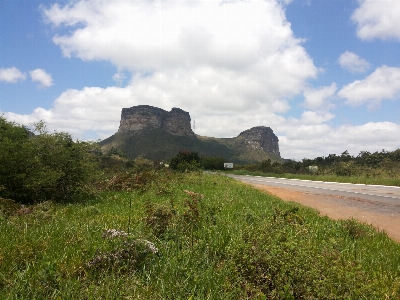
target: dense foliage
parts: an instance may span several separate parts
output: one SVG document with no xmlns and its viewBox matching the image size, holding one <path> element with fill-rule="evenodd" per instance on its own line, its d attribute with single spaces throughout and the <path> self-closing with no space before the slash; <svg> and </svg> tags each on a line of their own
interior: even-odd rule
<svg viewBox="0 0 400 300">
<path fill-rule="evenodd" d="M 179 153 L 174 157 L 170 160 L 170 162 L 169 167 L 174 170 L 183 171 L 191 171 L 196 170 L 200 168 L 200 158 L 198 153 L 196 152 L 184 151 L 179 151 Z"/>
<path fill-rule="evenodd" d="M 224 164 L 226 161 L 223 157 L 209 156 L 201 156 L 196 152 L 192 152 L 187 150 L 185 151 L 181 151 L 174 157 L 170 161 L 169 165 L 171 169 L 181 171 L 190 171 L 197 170 L 200 168 L 207 170 L 224 170 Z"/>
<path fill-rule="evenodd" d="M 224 163 L 228 162 L 226 160 L 226 159 L 219 157 L 201 157 L 201 167 L 206 170 L 224 170 Z"/>
<path fill-rule="evenodd" d="M 61 201 L 75 197 L 89 194 L 88 184 L 94 177 L 97 166 L 95 159 L 93 144 L 73 140 L 69 134 L 61 132 L 50 133 L 46 131 L 45 125 L 41 122 L 35 125 L 35 135 L 23 127 L 0 117 L 0 196 L 13 199 L 23 203 L 31 203 L 49 200 Z"/>
</svg>

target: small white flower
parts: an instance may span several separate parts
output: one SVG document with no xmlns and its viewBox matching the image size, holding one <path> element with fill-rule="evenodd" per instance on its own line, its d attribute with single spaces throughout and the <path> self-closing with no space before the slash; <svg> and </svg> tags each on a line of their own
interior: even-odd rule
<svg viewBox="0 0 400 300">
<path fill-rule="evenodd" d="M 107 238 L 112 239 L 116 237 L 127 237 L 128 235 L 128 233 L 123 231 L 119 231 L 115 229 L 109 229 L 105 231 L 102 236 L 103 238 Z"/>
<path fill-rule="evenodd" d="M 139 241 L 146 245 L 153 254 L 158 253 L 158 249 L 152 242 L 142 239 L 137 240 Z"/>
</svg>

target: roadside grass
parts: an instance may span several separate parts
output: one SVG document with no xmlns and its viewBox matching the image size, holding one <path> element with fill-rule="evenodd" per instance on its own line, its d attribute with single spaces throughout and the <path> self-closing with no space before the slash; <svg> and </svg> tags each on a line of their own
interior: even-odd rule
<svg viewBox="0 0 400 300">
<path fill-rule="evenodd" d="M 372 227 L 353 220 L 334 221 L 320 216 L 314 210 L 267 195 L 224 176 L 196 173 L 180 174 L 160 172 L 151 183 L 140 190 L 104 192 L 97 198 L 84 203 L 63 204 L 47 202 L 33 206 L 22 207 L 4 199 L 0 199 L 0 299 L 400 299 L 400 245 Z"/>
<path fill-rule="evenodd" d="M 253 171 L 255 172 L 244 170 L 236 170 L 227 172 L 238 175 L 248 175 L 255 176 L 272 177 L 292 179 L 312 180 L 317 181 L 337 182 L 359 184 L 370 184 L 392 186 L 400 186 L 400 177 L 386 176 L 346 176 L 330 175 L 308 174 L 293 174 L 289 173 L 279 174 L 267 173 L 259 171 Z"/>
</svg>

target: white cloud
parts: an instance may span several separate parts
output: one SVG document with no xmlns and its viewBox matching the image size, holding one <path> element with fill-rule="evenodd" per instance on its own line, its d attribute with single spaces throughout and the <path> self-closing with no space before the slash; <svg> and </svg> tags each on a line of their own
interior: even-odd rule
<svg viewBox="0 0 400 300">
<path fill-rule="evenodd" d="M 26 74 L 22 73 L 20 70 L 15 67 L 10 67 L 12 68 L 0 68 L 0 81 L 2 81 L 10 83 L 15 83 L 20 80 L 25 80 L 26 78 Z"/>
<path fill-rule="evenodd" d="M 339 58 L 339 62 L 342 68 L 349 70 L 351 72 L 357 72 L 362 73 L 366 71 L 369 67 L 370 66 L 369 62 L 364 59 L 361 58 L 357 55 L 351 52 L 347 51 L 346 50 Z"/>
<path fill-rule="evenodd" d="M 370 108 L 373 107 L 378 106 L 383 99 L 393 99 L 400 96 L 400 68 L 390 67 L 384 65 L 384 66 L 378 68 L 371 74 L 362 80 L 357 80 L 343 87 L 338 93 L 339 96 L 346 99 L 346 103 L 353 106 L 356 106 L 364 104 L 368 104 Z"/>
<path fill-rule="evenodd" d="M 112 76 L 112 79 L 116 82 L 118 86 L 121 86 L 125 79 L 126 79 L 126 75 L 122 72 L 120 71 L 116 73 Z"/>
<path fill-rule="evenodd" d="M 375 38 L 384 40 L 392 38 L 399 39 L 400 41 L 400 1 L 396 0 L 358 0 L 360 5 L 355 11 L 352 16 L 352 20 L 357 23 L 357 35 L 364 40 L 371 40 Z"/>
<path fill-rule="evenodd" d="M 335 83 L 333 83 L 329 86 L 321 87 L 316 89 L 312 88 L 306 88 L 303 94 L 305 99 L 303 105 L 307 108 L 318 111 L 322 111 L 324 112 L 329 110 L 333 108 L 333 104 L 330 102 L 331 98 L 335 95 L 337 88 Z"/>
<path fill-rule="evenodd" d="M 42 120 L 46 122 L 50 130 L 66 131 L 72 134 L 77 138 L 82 138 L 86 137 L 85 131 L 94 131 L 98 134 L 90 138 L 106 138 L 117 131 L 120 119 L 121 108 L 131 106 L 132 100 L 132 93 L 130 89 L 126 88 L 110 87 L 106 88 L 92 87 L 86 87 L 81 90 L 68 90 L 64 92 L 55 100 L 54 105 L 51 109 L 36 108 L 30 115 L 20 115 L 12 113 L 5 113 L 5 116 L 16 122 L 27 125 Z"/>
<path fill-rule="evenodd" d="M 327 156 L 330 154 L 339 154 L 346 150 L 352 155 L 358 155 L 360 151 L 368 151 L 373 152 L 383 150 L 392 151 L 399 148 L 398 137 L 400 134 L 400 125 L 389 122 L 372 122 L 357 126 L 351 125 L 345 125 L 335 128 L 325 124 L 315 125 L 303 125 L 291 128 L 289 124 L 285 134 L 279 136 L 281 154 L 286 158 L 293 158 L 297 159 L 308 158 L 314 158 L 318 156 Z"/>
<path fill-rule="evenodd" d="M 126 70 L 136 74 L 132 81 L 135 86 L 172 97 L 171 101 L 192 105 L 195 96 L 199 102 L 195 105 L 207 110 L 210 104 L 215 108 L 226 110 L 242 111 L 243 107 L 249 106 L 254 107 L 267 103 L 281 111 L 288 110 L 288 105 L 283 99 L 301 92 L 308 79 L 316 76 L 317 69 L 301 44 L 301 40 L 295 38 L 287 21 L 281 4 L 275 0 L 235 1 L 133 1 L 118 0 L 114 1 L 77 1 L 68 6 L 62 7 L 57 4 L 43 10 L 48 22 L 61 28 L 70 26 L 70 34 L 59 34 L 54 37 L 54 41 L 61 49 L 65 56 L 76 56 L 84 60 L 104 60 L 112 62 L 120 71 L 113 78 L 118 81 L 122 71 Z"/>
<path fill-rule="evenodd" d="M 208 82 L 200 75 L 195 74 L 187 79 L 179 82 L 169 79 L 176 75 L 172 74 L 165 76 L 161 74 L 148 78 L 134 77 L 131 84 L 125 87 L 86 87 L 81 90 L 68 90 L 64 92 L 56 99 L 52 108 L 48 110 L 39 107 L 31 115 L 6 114 L 19 123 L 27 124 L 44 119 L 51 130 L 55 129 L 72 133 L 75 137 L 82 138 L 86 136 L 86 131 L 94 131 L 98 134 L 93 138 L 106 138 L 117 131 L 119 124 L 122 108 L 146 104 L 169 110 L 173 107 L 178 107 L 190 112 L 192 119 L 196 117 L 197 127 L 196 132 L 203 135 L 209 135 L 221 137 L 235 136 L 240 132 L 253 126 L 263 125 L 270 126 L 268 115 L 276 117 L 275 112 L 282 112 L 288 109 L 287 101 L 281 100 L 252 105 L 251 101 L 245 102 L 240 101 L 241 93 L 249 93 L 234 86 L 241 84 L 228 77 L 225 82 L 234 81 L 228 85 L 232 90 L 226 93 L 227 97 L 225 102 L 218 101 L 217 91 L 225 86 L 217 87 L 214 82 Z M 204 84 L 204 91 L 199 94 L 191 94 L 198 84 Z M 191 101 L 187 101 L 187 95 L 191 95 Z M 236 112 L 242 111 L 243 115 Z"/>
<path fill-rule="evenodd" d="M 295 38 L 286 19 L 282 5 L 286 5 L 291 1 L 265 0 L 243 1 L 161 1 L 89 0 L 85 1 L 75 1 L 63 7 L 58 4 L 42 9 L 47 21 L 60 31 L 53 39 L 65 56 L 75 56 L 85 60 L 105 60 L 114 64 L 118 71 L 112 78 L 121 86 L 125 77 L 131 71 L 132 77 L 126 87 L 113 87 L 103 88 L 87 87 L 81 90 L 68 90 L 61 94 L 49 110 L 38 108 L 31 115 L 13 116 L 21 121 L 46 119 L 50 128 L 68 131 L 81 138 L 87 136 L 87 132 L 94 131 L 102 139 L 118 130 L 121 108 L 142 104 L 148 104 L 169 110 L 173 107 L 179 107 L 190 112 L 197 122 L 198 133 L 216 136 L 233 136 L 250 127 L 262 124 L 267 126 L 272 121 L 265 118 L 280 119 L 276 114 L 285 112 L 291 107 L 287 99 L 303 91 L 308 79 L 317 76 L 317 69 L 301 44 L 301 40 Z"/>
<path fill-rule="evenodd" d="M 53 80 L 50 74 L 48 74 L 45 70 L 41 69 L 36 69 L 34 70 L 29 72 L 32 81 L 40 83 L 40 87 L 49 87 L 53 85 Z"/>
<path fill-rule="evenodd" d="M 4 114 L 8 119 L 27 124 L 43 119 L 51 130 L 55 129 L 69 132 L 77 138 L 106 138 L 117 131 L 122 108 L 146 104 L 169 110 L 174 106 L 187 110 L 196 122 L 196 134 L 219 137 L 232 137 L 253 126 L 270 126 L 279 137 L 282 157 L 289 158 L 313 157 L 348 151 L 395 149 L 400 131 L 399 125 L 391 123 L 370 123 L 360 126 L 344 126 L 336 128 L 326 124 L 335 117 L 329 110 L 333 107 L 332 101 L 337 88 L 335 84 L 314 89 L 308 87 L 307 80 L 316 76 L 318 71 L 298 39 L 294 35 L 285 17 L 284 7 L 290 0 L 218 1 L 165 1 L 87 0 L 75 1 L 64 7 L 57 4 L 42 10 L 48 22 L 60 31 L 53 38 L 65 56 L 75 56 L 84 60 L 102 60 L 112 62 L 119 71 L 112 77 L 120 86 L 129 72 L 133 75 L 125 87 L 86 87 L 81 90 L 67 90 L 58 97 L 50 109 L 37 108 L 30 115 Z M 306 111 L 298 118 L 287 118 L 279 114 L 286 112 L 290 109 L 289 98 L 304 92 Z"/>
<path fill-rule="evenodd" d="M 302 124 L 309 125 L 317 125 L 322 124 L 333 119 L 336 116 L 330 113 L 319 113 L 312 111 L 306 111 L 304 112 L 303 112 L 300 120 Z"/>
</svg>

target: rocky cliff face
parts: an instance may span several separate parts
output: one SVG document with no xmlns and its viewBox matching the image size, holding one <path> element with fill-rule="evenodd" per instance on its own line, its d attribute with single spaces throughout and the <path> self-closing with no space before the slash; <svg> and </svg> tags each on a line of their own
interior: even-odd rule
<svg viewBox="0 0 400 300">
<path fill-rule="evenodd" d="M 122 111 L 120 125 L 118 132 L 123 133 L 131 133 L 145 129 L 161 129 L 173 135 L 180 136 L 195 136 L 191 128 L 191 121 L 189 113 L 178 108 L 174 108 L 169 112 L 162 109 L 146 105 L 141 105 L 128 108 L 123 108 Z"/>
<path fill-rule="evenodd" d="M 123 108 L 118 132 L 99 143 L 104 153 L 108 153 L 113 148 L 123 150 L 129 159 L 133 159 L 140 155 L 145 154 L 148 159 L 168 160 L 175 156 L 180 150 L 196 151 L 202 156 L 208 156 L 223 157 L 228 162 L 241 163 L 257 163 L 269 159 L 273 161 L 281 161 L 278 142 L 278 138 L 269 127 L 259 126 L 241 132 L 237 137 L 229 138 L 218 138 L 195 135 L 191 128 L 191 121 L 189 113 L 178 108 L 173 108 L 169 112 L 159 108 L 146 105 L 141 105 L 128 108 Z"/>
<path fill-rule="evenodd" d="M 266 152 L 274 153 L 280 156 L 279 147 L 279 138 L 275 135 L 270 127 L 258 126 L 244 131 L 240 133 L 236 139 L 241 146 L 244 147 L 257 150 L 262 150 Z"/>
</svg>

